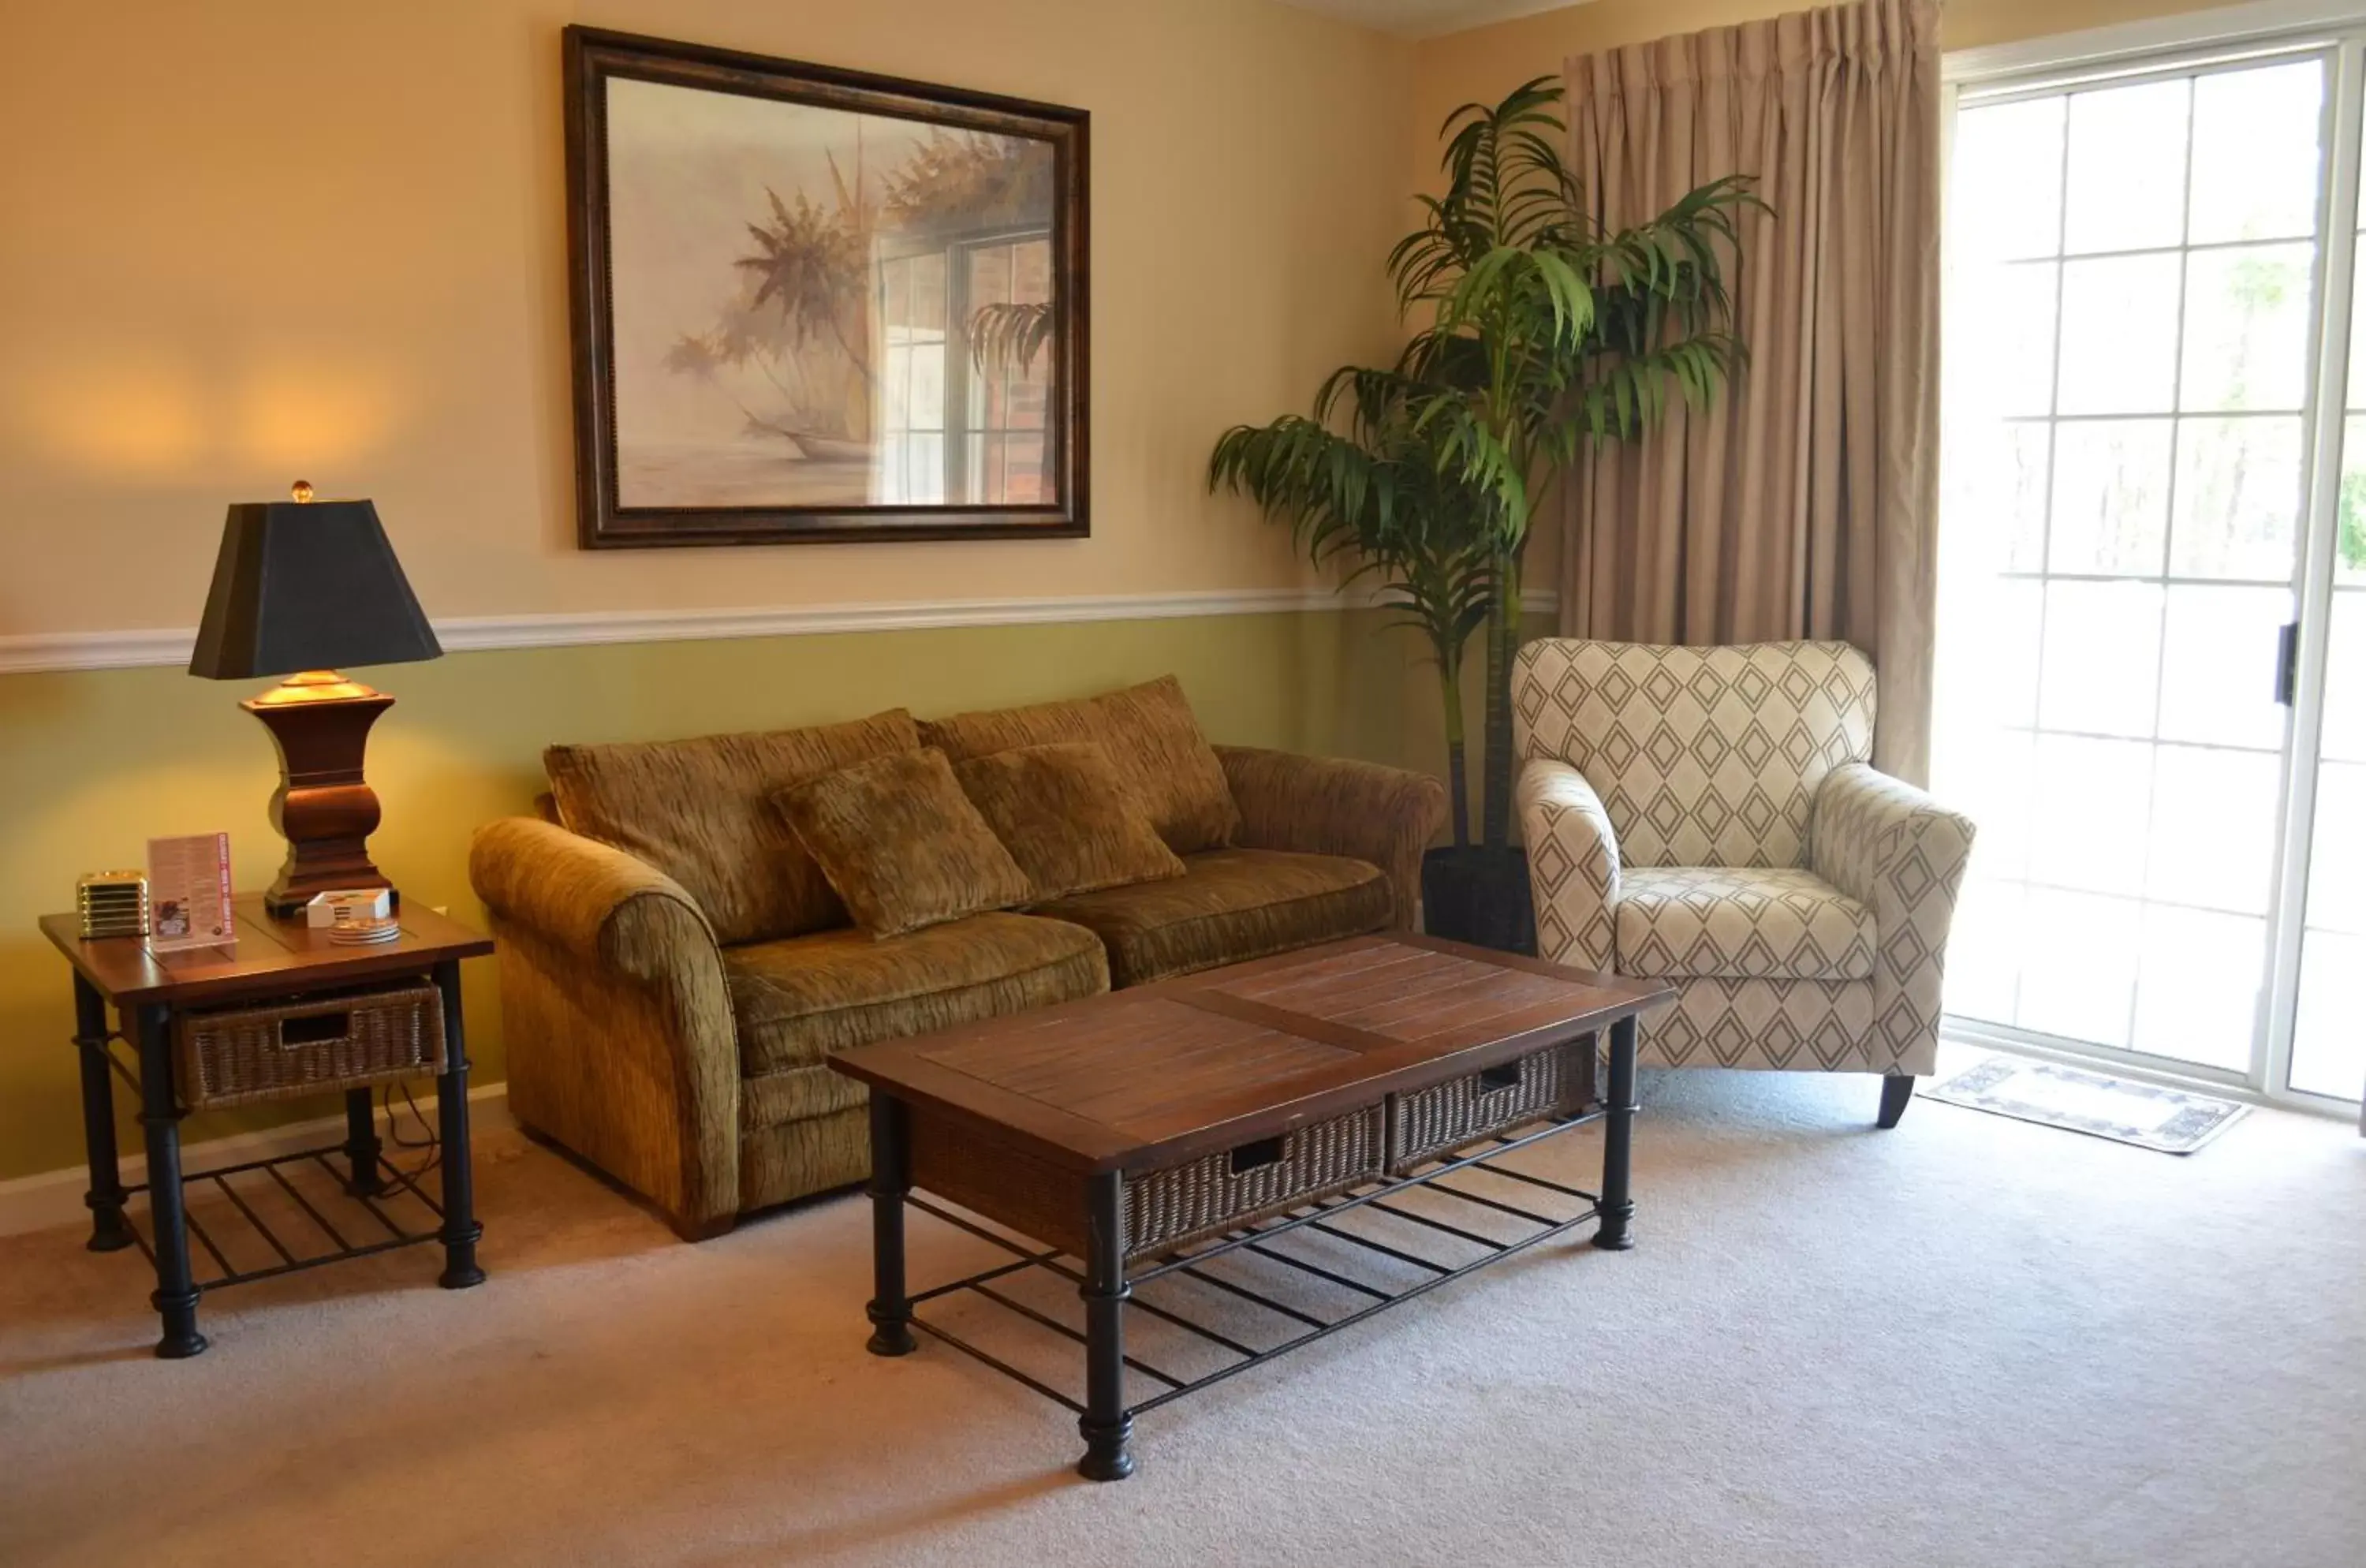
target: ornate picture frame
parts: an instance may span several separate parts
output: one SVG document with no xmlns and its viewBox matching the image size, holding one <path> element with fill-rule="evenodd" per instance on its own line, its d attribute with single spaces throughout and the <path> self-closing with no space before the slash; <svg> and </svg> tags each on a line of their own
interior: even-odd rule
<svg viewBox="0 0 2366 1568">
<path fill-rule="evenodd" d="M 1074 108 L 645 37 L 569 26 L 564 35 L 570 315 L 580 544 L 586 548 L 1082 536 L 1088 534 L 1087 112 Z"/>
</svg>

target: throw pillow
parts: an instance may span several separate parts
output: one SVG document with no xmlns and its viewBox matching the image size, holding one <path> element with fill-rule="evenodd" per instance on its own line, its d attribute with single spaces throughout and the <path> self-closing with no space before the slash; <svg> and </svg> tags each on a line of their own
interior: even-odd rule
<svg viewBox="0 0 2366 1568">
<path fill-rule="evenodd" d="M 1119 778 L 1160 836 L 1177 855 L 1228 846 L 1240 827 L 1240 818 L 1221 761 L 1196 721 L 1178 682 L 1173 676 L 1091 698 L 964 714 L 920 725 L 922 741 L 958 761 L 1024 746 L 1054 742 L 1096 741 L 1103 746 Z"/>
<path fill-rule="evenodd" d="M 1187 868 L 1160 838 L 1122 785 L 1104 747 L 1096 742 L 1058 742 L 1011 749 L 953 764 L 961 787 L 1033 886 L 1035 902 L 1111 886 L 1181 876 Z"/>
<path fill-rule="evenodd" d="M 987 910 L 1006 908 L 1030 900 L 1028 878 L 963 794 L 944 754 L 927 749 L 882 756 L 792 786 L 774 796 L 784 817 L 859 925 L 875 939 L 892 936 Z"/>
<path fill-rule="evenodd" d="M 675 741 L 551 746 L 543 757 L 560 825 L 633 854 L 672 877 L 693 897 L 725 945 L 783 938 L 844 925 L 847 911 L 772 802 L 782 788 L 884 753 L 912 751 L 920 743 L 909 713 L 896 709 L 862 720 L 789 730 L 711 736 Z"/>
</svg>

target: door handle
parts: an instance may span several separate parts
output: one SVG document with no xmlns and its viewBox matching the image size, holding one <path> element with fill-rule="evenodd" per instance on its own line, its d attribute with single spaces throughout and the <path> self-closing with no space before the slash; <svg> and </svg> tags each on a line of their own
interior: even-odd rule
<svg viewBox="0 0 2366 1568">
<path fill-rule="evenodd" d="M 2300 626 L 2296 622 L 2280 627 L 2277 669 L 2275 678 L 2274 700 L 2282 705 L 2292 706 L 2295 702 Z"/>
</svg>

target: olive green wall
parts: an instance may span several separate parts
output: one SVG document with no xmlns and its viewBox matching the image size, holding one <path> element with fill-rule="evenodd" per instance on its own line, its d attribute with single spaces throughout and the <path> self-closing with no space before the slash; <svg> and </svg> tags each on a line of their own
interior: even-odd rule
<svg viewBox="0 0 2366 1568">
<path fill-rule="evenodd" d="M 490 818 L 531 809 L 545 742 L 689 735 L 838 719 L 903 705 L 921 716 L 1076 694 L 1175 672 L 1214 739 L 1387 760 L 1403 753 L 1406 645 L 1371 611 L 1230 615 L 474 652 L 427 664 L 357 672 L 399 699 L 374 736 L 369 770 L 386 810 L 372 852 L 410 899 L 479 921 L 464 866 L 470 831 Z M 38 914 L 70 907 L 74 878 L 85 871 L 141 863 L 148 836 L 229 829 L 241 887 L 264 886 L 281 853 L 265 812 L 276 768 L 267 736 L 235 703 L 248 693 L 166 668 L 0 676 L 0 1179 L 73 1166 L 81 1156 L 68 970 L 33 928 Z M 468 965 L 468 1029 L 481 1083 L 502 1073 L 495 967 L 489 960 Z M 306 1100 L 276 1117 L 268 1109 L 192 1122 L 193 1138 L 325 1111 Z"/>
</svg>

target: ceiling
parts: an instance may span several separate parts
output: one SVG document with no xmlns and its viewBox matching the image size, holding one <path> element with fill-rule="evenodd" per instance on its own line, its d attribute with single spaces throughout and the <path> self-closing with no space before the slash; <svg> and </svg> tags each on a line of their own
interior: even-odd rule
<svg viewBox="0 0 2366 1568">
<path fill-rule="evenodd" d="M 1431 37 L 1581 3 L 1584 0 L 1285 0 L 1289 4 L 1385 31 L 1409 37 Z"/>
</svg>

